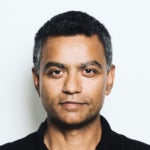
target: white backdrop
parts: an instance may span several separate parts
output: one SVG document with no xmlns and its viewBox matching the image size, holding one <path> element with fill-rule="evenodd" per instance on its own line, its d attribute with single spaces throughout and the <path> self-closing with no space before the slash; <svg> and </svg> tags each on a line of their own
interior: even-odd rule
<svg viewBox="0 0 150 150">
<path fill-rule="evenodd" d="M 116 78 L 113 90 L 110 96 L 106 97 L 102 113 L 108 120 L 111 125 L 112 129 L 127 136 L 150 144 L 150 65 L 150 0 L 127 0 L 123 1 L 119 0 L 95 0 L 91 1 L 83 0 L 77 0 L 73 1 L 69 0 L 27 0 L 23 1 L 17 0 L 1 0 L 0 3 L 0 145 L 7 142 L 13 141 L 26 135 L 36 130 L 40 124 L 45 118 L 45 114 L 41 105 L 41 103 L 34 89 L 31 72 L 32 64 L 32 52 L 34 35 L 37 31 L 48 19 L 57 14 L 69 10 L 82 10 L 92 15 L 101 21 L 108 29 L 112 37 L 114 56 L 114 63 L 116 66 Z"/>
</svg>

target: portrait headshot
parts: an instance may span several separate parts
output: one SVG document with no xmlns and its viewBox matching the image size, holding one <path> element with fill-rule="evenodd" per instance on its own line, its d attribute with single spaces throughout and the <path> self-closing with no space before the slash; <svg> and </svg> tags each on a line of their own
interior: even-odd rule
<svg viewBox="0 0 150 150">
<path fill-rule="evenodd" d="M 21 2 L 17 0 L 13 2 L 0 2 L 1 14 L 1 54 L 0 58 L 1 72 L 1 92 L 0 96 L 1 102 L 0 108 L 1 112 L 0 137 L 0 150 L 76 150 L 150 150 L 150 108 L 149 110 L 150 102 L 149 88 L 150 80 L 149 60 L 150 50 L 149 39 L 150 31 L 149 27 L 150 25 L 148 4 L 148 0 L 141 2 L 132 1 L 132 3 L 128 0 L 123 3 L 117 0 L 116 3 L 103 1 L 89 2 L 81 1 L 71 2 L 66 0 L 59 2 L 42 1 L 36 2 Z"/>
</svg>

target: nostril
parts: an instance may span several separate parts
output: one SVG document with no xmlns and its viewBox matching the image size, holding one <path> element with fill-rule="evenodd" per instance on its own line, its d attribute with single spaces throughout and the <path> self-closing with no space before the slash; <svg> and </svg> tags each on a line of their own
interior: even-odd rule
<svg viewBox="0 0 150 150">
<path fill-rule="evenodd" d="M 78 81 L 80 80 L 76 77 L 72 77 L 74 76 L 71 77 L 66 79 L 66 80 L 63 87 L 62 91 L 67 94 L 69 94 L 80 93 L 81 91 L 81 82 Z"/>
<path fill-rule="evenodd" d="M 81 89 L 80 85 L 75 85 L 77 86 L 71 85 L 65 85 L 62 90 L 63 92 L 67 94 L 71 94 L 80 93 L 81 91 Z"/>
</svg>

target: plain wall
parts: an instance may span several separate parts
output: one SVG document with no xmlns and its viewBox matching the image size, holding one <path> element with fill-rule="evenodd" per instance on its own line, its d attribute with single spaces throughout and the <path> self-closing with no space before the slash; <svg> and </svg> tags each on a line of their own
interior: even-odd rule
<svg viewBox="0 0 150 150">
<path fill-rule="evenodd" d="M 111 125 L 112 129 L 127 136 L 150 144 L 150 14 L 150 0 L 128 0 L 124 1 L 116 0 L 99 0 L 95 1 L 79 0 L 74 1 L 68 0 L 54 0 L 28 0 L 24 1 L 16 0 L 1 0 L 0 3 L 0 145 L 23 137 L 32 132 L 37 130 L 41 122 L 45 120 L 46 115 L 39 99 L 33 85 L 31 71 L 33 65 L 32 62 L 32 52 L 34 41 L 34 36 L 38 29 L 49 19 L 56 14 L 69 10 L 82 10 L 92 15 L 102 22 L 109 29 L 112 38 L 114 57 L 113 63 L 116 65 L 116 78 L 114 87 L 110 96 L 106 97 L 104 106 L 101 113 L 105 116 Z"/>
</svg>

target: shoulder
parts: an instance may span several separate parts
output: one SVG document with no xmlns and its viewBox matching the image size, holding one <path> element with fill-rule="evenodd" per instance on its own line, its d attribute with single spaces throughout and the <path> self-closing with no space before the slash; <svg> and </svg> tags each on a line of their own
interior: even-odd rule
<svg viewBox="0 0 150 150">
<path fill-rule="evenodd" d="M 33 134 L 30 134 L 27 136 L 23 138 L 13 142 L 5 144 L 1 146 L 0 145 L 0 150 L 34 150 L 35 140 L 36 133 L 31 133 Z"/>
<path fill-rule="evenodd" d="M 102 128 L 103 132 L 102 133 L 102 137 L 100 146 L 103 147 L 107 147 L 107 149 L 112 150 L 150 150 L 150 145 L 144 143 L 133 139 L 131 139 L 121 134 L 117 134 L 119 133 L 113 131 L 110 126 L 106 119 L 102 116 L 101 115 Z"/>
<path fill-rule="evenodd" d="M 43 140 L 44 132 L 47 126 L 47 121 L 45 120 L 46 121 L 42 123 L 39 128 L 36 132 L 32 133 L 25 137 L 16 141 L 2 145 L 1 147 L 0 145 L 0 150 L 33 150 L 42 149 L 38 147 L 45 145 L 43 144 Z"/>
<path fill-rule="evenodd" d="M 144 143 L 133 139 L 131 139 L 123 135 L 117 133 L 113 131 L 112 132 L 112 140 L 115 142 L 113 142 L 116 146 L 117 147 L 121 148 L 119 149 L 122 150 L 150 150 L 150 145 Z"/>
</svg>

